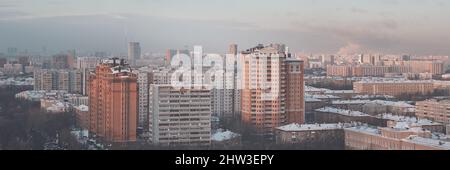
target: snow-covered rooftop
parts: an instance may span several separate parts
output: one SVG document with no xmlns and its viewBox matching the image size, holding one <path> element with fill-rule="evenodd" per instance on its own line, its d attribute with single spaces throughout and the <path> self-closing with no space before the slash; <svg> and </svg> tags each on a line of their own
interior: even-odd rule
<svg viewBox="0 0 450 170">
<path fill-rule="evenodd" d="M 377 135 L 381 134 L 380 130 L 378 128 L 372 127 L 365 125 L 361 126 L 357 126 L 346 128 L 344 129 L 347 130 L 355 131 L 368 134 L 373 134 Z"/>
<path fill-rule="evenodd" d="M 304 101 L 305 99 L 305 102 L 321 102 L 322 100 L 315 98 L 309 97 L 305 97 Z"/>
<path fill-rule="evenodd" d="M 7 85 L 22 86 L 26 86 L 26 85 L 30 86 L 34 85 L 34 80 L 33 78 L 29 78 L 13 77 L 8 77 L 10 78 L 2 79 L 0 81 L 0 86 L 3 85 Z"/>
<path fill-rule="evenodd" d="M 277 129 L 284 131 L 300 131 L 317 130 L 325 130 L 342 129 L 344 126 L 344 124 L 300 124 L 295 123 L 291 124 L 279 127 Z"/>
<path fill-rule="evenodd" d="M 326 92 L 328 90 L 330 89 L 318 88 L 310 86 L 305 86 L 305 92 Z"/>
<path fill-rule="evenodd" d="M 67 111 L 68 108 L 70 108 L 70 104 L 65 102 L 58 101 L 54 101 L 54 102 L 50 107 L 44 108 L 47 110 L 45 111 L 57 113 L 59 112 L 63 112 Z"/>
<path fill-rule="evenodd" d="M 309 94 L 305 94 L 305 98 L 309 98 L 322 99 L 340 99 L 340 97 L 332 95 L 328 95 L 314 94 L 315 95 Z"/>
<path fill-rule="evenodd" d="M 397 122 L 396 125 L 391 128 L 391 130 L 404 131 L 408 131 L 420 133 L 421 132 L 425 131 L 427 130 L 421 127 L 416 127 L 412 126 L 407 122 Z"/>
<path fill-rule="evenodd" d="M 372 100 L 335 100 L 337 101 L 332 101 L 332 104 L 365 104 L 372 103 L 387 106 L 391 106 L 407 108 L 415 108 L 415 106 L 407 103 L 403 101 L 394 102 L 394 101 L 376 100 L 370 101 Z"/>
<path fill-rule="evenodd" d="M 328 90 L 324 93 L 329 94 L 351 94 L 355 93 L 354 90 Z"/>
<path fill-rule="evenodd" d="M 439 140 L 434 139 L 430 138 L 425 138 L 417 136 L 411 136 L 402 140 L 405 141 L 412 143 L 429 146 L 437 148 L 446 150 L 450 150 L 450 142 Z"/>
<path fill-rule="evenodd" d="M 333 94 L 352 94 L 355 92 L 352 90 L 334 90 L 323 88 L 318 88 L 310 86 L 305 86 L 305 92 L 308 93 L 316 93 Z"/>
<path fill-rule="evenodd" d="M 378 100 L 374 100 L 376 101 L 372 101 L 375 103 L 387 106 L 403 107 L 408 108 L 415 108 L 415 106 L 407 103 L 403 101 L 398 101 L 396 102 L 392 101 Z"/>
<path fill-rule="evenodd" d="M 216 133 L 212 135 L 211 140 L 221 142 L 219 141 L 224 141 L 232 139 L 240 136 L 239 134 L 232 132 L 228 130 L 224 131 L 223 129 L 219 129 Z"/>
<path fill-rule="evenodd" d="M 316 111 L 323 112 L 332 113 L 341 114 L 339 115 L 354 116 L 359 116 L 357 117 L 364 116 L 371 116 L 369 115 L 368 114 L 357 111 L 346 110 L 340 109 L 329 107 L 323 107 L 325 108 L 316 109 Z"/>
<path fill-rule="evenodd" d="M 75 108 L 81 111 L 85 112 L 89 111 L 89 107 L 85 105 L 82 105 L 78 106 Z"/>
<path fill-rule="evenodd" d="M 387 95 L 357 95 L 352 98 L 354 99 L 368 99 L 381 98 L 390 99 L 394 99 L 395 97 Z"/>
<path fill-rule="evenodd" d="M 112 73 L 114 74 L 123 73 L 127 73 L 131 72 L 131 69 L 129 67 L 117 66 L 112 68 L 111 69 Z"/>
<path fill-rule="evenodd" d="M 81 96 L 78 94 L 68 94 L 67 91 L 61 90 L 53 90 L 49 91 L 41 90 L 38 91 L 31 90 L 27 91 L 24 91 L 16 94 L 15 97 L 17 98 L 21 98 L 27 100 L 33 100 L 33 101 L 45 98 L 62 99 L 65 97 L 74 96 Z"/>
<path fill-rule="evenodd" d="M 377 116 L 380 118 L 390 120 L 398 122 L 404 122 L 408 124 L 408 126 L 415 126 L 432 125 L 440 125 L 440 124 L 427 119 L 419 119 L 415 117 L 410 117 L 397 115 L 387 114 L 381 114 Z"/>
<path fill-rule="evenodd" d="M 364 80 L 354 83 L 362 83 L 379 84 L 394 83 L 411 84 L 420 84 L 418 83 L 425 84 L 433 84 L 433 81 L 431 80 L 412 80 L 398 79 L 394 79 L 392 80 Z"/>
<path fill-rule="evenodd" d="M 364 104 L 372 102 L 369 100 L 335 100 L 337 101 L 332 101 L 332 104 L 336 105 L 347 104 Z"/>
</svg>

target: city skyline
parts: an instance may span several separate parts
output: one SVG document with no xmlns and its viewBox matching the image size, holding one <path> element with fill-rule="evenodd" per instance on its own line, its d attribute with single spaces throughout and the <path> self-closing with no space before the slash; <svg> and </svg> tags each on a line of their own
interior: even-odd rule
<svg viewBox="0 0 450 170">
<path fill-rule="evenodd" d="M 312 149 L 343 150 L 450 150 L 450 137 L 449 112 L 445 111 L 450 102 L 450 75 L 448 71 L 450 60 L 448 56 L 425 56 L 415 57 L 406 55 L 394 56 L 368 55 L 341 57 L 327 56 L 302 56 L 298 58 L 290 53 L 287 44 L 260 44 L 240 53 L 241 57 L 231 55 L 219 56 L 203 53 L 203 46 L 194 46 L 193 56 L 173 57 L 169 54 L 184 53 L 179 50 L 168 50 L 166 60 L 146 65 L 144 63 L 155 59 L 140 59 L 136 66 L 129 65 L 125 58 L 77 57 L 72 54 L 58 55 L 51 57 L 19 57 L 18 61 L 2 58 L 0 86 L 2 94 L 9 93 L 8 98 L 0 104 L 7 107 L 9 98 L 17 105 L 36 103 L 19 109 L 29 110 L 25 115 L 41 114 L 54 119 L 66 115 L 62 121 L 71 138 L 56 133 L 65 127 L 53 128 L 43 132 L 49 136 L 47 141 L 34 140 L 36 134 L 20 135 L 30 140 L 22 145 L 2 142 L 1 148 L 64 149 L 79 149 L 100 150 L 184 148 L 197 149 L 269 149 L 308 150 Z M 131 62 L 136 62 L 136 56 L 132 53 L 140 51 L 136 43 L 131 44 Z M 21 112 L 8 109 L 0 117 L 10 118 L 2 116 Z M 235 53 L 236 44 L 229 44 L 229 52 Z M 55 126 L 52 120 L 43 126 Z M 27 134 L 28 130 L 21 130 L 14 135 L 21 133 Z M 14 128 L 25 129 L 29 126 L 18 126 Z M 31 117 L 35 122 L 40 119 Z M 16 137 L 8 137 L 9 141 Z M 177 65 L 180 60 L 183 64 Z"/>
<path fill-rule="evenodd" d="M 171 47 L 180 49 L 200 44 L 204 46 L 206 52 L 225 53 L 229 44 L 236 43 L 242 49 L 260 43 L 288 43 L 292 52 L 345 54 L 352 53 L 370 53 L 428 55 L 449 55 L 450 36 L 447 32 L 450 27 L 449 3 L 443 0 L 415 1 L 397 0 L 393 1 L 377 0 L 352 1 L 344 3 L 324 0 L 320 1 L 304 0 L 300 1 L 284 0 L 275 2 L 267 1 L 222 1 L 218 0 L 210 1 L 201 0 L 189 2 L 175 0 L 163 1 L 98 1 L 94 3 L 89 1 L 72 1 L 44 0 L 37 2 L 22 0 L 15 1 L 3 0 L 0 6 L 0 38 L 0 53 L 6 53 L 7 48 L 14 47 L 31 52 L 41 52 L 44 47 L 55 53 L 69 49 L 76 49 L 81 52 L 107 51 L 117 54 L 126 54 L 128 42 L 133 41 L 141 42 L 143 52 L 163 52 Z"/>
</svg>

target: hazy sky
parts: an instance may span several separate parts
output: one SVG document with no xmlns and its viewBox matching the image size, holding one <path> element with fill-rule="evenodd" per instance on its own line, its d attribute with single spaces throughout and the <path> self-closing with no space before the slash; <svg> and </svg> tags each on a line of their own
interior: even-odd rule
<svg viewBox="0 0 450 170">
<path fill-rule="evenodd" d="M 166 49 L 190 47 L 194 45 L 203 45 L 206 52 L 225 53 L 229 43 L 238 43 L 241 50 L 259 43 L 286 43 L 294 52 L 319 53 L 349 53 L 360 52 L 405 53 L 424 55 L 450 55 L 450 2 L 446 0 L 94 0 L 0 0 L 0 52 L 6 52 L 6 48 L 11 47 L 39 52 L 44 47 L 53 51 L 76 49 L 82 52 L 106 51 L 117 53 L 125 53 L 127 41 L 140 41 L 144 52 L 162 52 Z"/>
</svg>

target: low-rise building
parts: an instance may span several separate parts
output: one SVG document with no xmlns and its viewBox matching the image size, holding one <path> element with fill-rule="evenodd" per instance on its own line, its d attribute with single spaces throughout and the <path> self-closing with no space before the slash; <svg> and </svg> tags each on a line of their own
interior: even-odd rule
<svg viewBox="0 0 450 170">
<path fill-rule="evenodd" d="M 85 105 L 78 105 L 80 106 L 75 106 L 74 109 L 76 116 L 76 123 L 79 128 L 87 130 L 89 129 L 89 107 Z"/>
<path fill-rule="evenodd" d="M 71 111 L 71 106 L 69 103 L 58 100 L 52 99 L 41 99 L 41 109 L 42 109 L 49 113 L 62 113 Z"/>
<path fill-rule="evenodd" d="M 384 95 L 399 96 L 407 94 L 420 94 L 425 95 L 433 93 L 434 87 L 433 81 L 423 81 L 401 80 L 393 80 L 389 81 L 385 80 L 363 80 L 365 81 L 355 82 L 354 85 L 354 91 L 361 94 L 374 95 Z"/>
<path fill-rule="evenodd" d="M 358 111 L 347 110 L 330 107 L 325 107 L 323 108 L 314 110 L 316 111 L 314 117 L 316 122 L 321 123 L 344 123 L 361 122 L 376 126 L 386 127 L 387 126 L 387 122 L 385 121 L 365 113 Z"/>
<path fill-rule="evenodd" d="M 450 150 L 450 142 L 444 140 L 433 138 L 432 134 L 424 129 L 418 128 L 411 128 L 407 129 L 403 128 L 381 128 L 371 127 L 365 125 L 359 126 L 347 128 L 344 129 L 345 133 L 345 144 L 347 149 L 356 150 Z"/>
<path fill-rule="evenodd" d="M 313 146 L 313 148 L 328 149 L 344 149 L 344 133 L 343 128 L 349 125 L 341 124 L 295 124 L 295 123 L 276 128 L 275 135 L 276 143 L 280 145 L 294 145 Z"/>
<path fill-rule="evenodd" d="M 364 105 L 362 111 L 371 115 L 376 115 L 386 113 L 390 113 L 398 115 L 407 116 L 415 116 L 415 113 L 416 107 L 406 102 L 400 101 L 396 101 L 378 100 L 374 100 Z"/>
<path fill-rule="evenodd" d="M 225 148 L 231 146 L 237 146 L 241 145 L 241 135 L 230 131 L 229 130 L 219 129 L 211 136 L 211 138 L 212 146 L 216 148 L 219 147 L 223 147 Z"/>
<path fill-rule="evenodd" d="M 445 126 L 442 124 L 431 120 L 405 116 L 396 115 L 388 114 L 382 114 L 375 116 L 378 118 L 386 121 L 387 128 L 388 127 L 390 127 L 401 126 L 405 128 L 422 128 L 429 131 L 436 133 L 445 133 Z"/>
<path fill-rule="evenodd" d="M 416 108 L 417 106 L 416 112 L 416 116 L 420 118 L 429 119 L 438 122 L 446 124 L 450 124 L 450 100 L 444 99 L 446 100 L 432 99 L 431 100 L 421 101 L 416 103 Z"/>
</svg>

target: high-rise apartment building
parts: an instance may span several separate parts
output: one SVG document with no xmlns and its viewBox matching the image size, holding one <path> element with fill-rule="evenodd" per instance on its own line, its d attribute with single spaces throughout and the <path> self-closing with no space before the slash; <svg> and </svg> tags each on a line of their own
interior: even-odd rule
<svg viewBox="0 0 450 170">
<path fill-rule="evenodd" d="M 0 68 L 4 67 L 4 65 L 8 63 L 8 60 L 5 58 L 0 58 Z"/>
<path fill-rule="evenodd" d="M 81 94 L 83 89 L 83 84 L 82 80 L 83 74 L 81 71 L 77 70 L 53 70 L 41 69 L 39 70 L 35 70 L 34 73 L 34 90 L 64 90 L 70 93 L 76 93 Z"/>
<path fill-rule="evenodd" d="M 149 110 L 148 105 L 149 101 L 149 86 L 154 83 L 153 77 L 153 73 L 149 71 L 141 71 L 141 70 L 137 73 L 138 93 L 138 128 L 148 129 L 148 114 Z"/>
<path fill-rule="evenodd" d="M 296 61 L 286 62 L 285 46 L 279 44 L 266 47 L 261 45 L 243 52 L 241 57 L 242 69 L 242 116 L 243 123 L 250 125 L 255 129 L 258 134 L 267 135 L 272 136 L 275 128 L 287 124 L 289 118 L 293 121 L 303 121 L 303 115 L 298 116 L 294 114 L 303 114 L 304 111 L 300 103 L 303 103 L 301 99 L 297 101 L 295 100 L 302 97 L 294 96 L 287 96 L 287 87 L 294 88 L 288 92 L 293 92 L 298 94 L 302 94 L 303 86 L 295 83 L 301 83 L 302 76 L 301 67 L 301 62 Z M 287 111 L 287 107 L 292 116 L 288 117 Z M 294 107 L 293 104 L 299 104 L 301 107 Z M 288 108 L 286 103 L 292 104 Z M 287 100 L 294 100 L 288 102 Z M 291 71 L 291 65 L 293 68 Z"/>
<path fill-rule="evenodd" d="M 150 138 L 153 143 L 159 145 L 209 145 L 211 136 L 211 95 L 210 90 L 202 87 L 200 88 L 196 87 L 191 89 L 177 89 L 169 85 L 154 85 L 156 84 L 150 86 L 149 99 L 149 126 Z"/>
<path fill-rule="evenodd" d="M 95 134 L 103 140 L 111 142 L 123 142 L 136 141 L 137 117 L 137 101 L 138 97 L 137 86 L 137 75 L 133 73 L 130 67 L 122 59 L 112 58 L 114 59 L 103 60 L 101 64 L 96 68 L 95 72 L 90 74 L 89 108 L 89 113 L 90 117 L 89 122 L 89 128 L 90 132 Z"/>
<path fill-rule="evenodd" d="M 52 90 L 57 88 L 56 85 L 56 83 L 52 83 L 55 81 L 54 80 L 53 72 L 49 70 L 36 70 L 34 73 L 34 90 Z"/>
<path fill-rule="evenodd" d="M 286 61 L 286 107 L 287 123 L 296 123 L 301 124 L 305 123 L 305 112 L 304 89 L 304 62 L 297 59 L 287 58 Z"/>
<path fill-rule="evenodd" d="M 102 59 L 101 57 L 80 57 L 76 59 L 78 60 L 77 61 L 75 67 L 77 69 L 86 69 L 95 70 L 96 66 L 101 63 Z"/>
<path fill-rule="evenodd" d="M 14 47 L 10 47 L 8 48 L 7 49 L 7 56 L 12 57 L 13 57 L 17 56 L 18 52 L 18 49 Z"/>
<path fill-rule="evenodd" d="M 102 58 L 98 57 L 78 57 L 77 60 L 75 67 L 83 73 L 82 81 L 83 85 L 82 94 L 84 95 L 88 95 L 89 93 L 89 72 L 94 71 L 97 65 L 99 65 L 101 62 Z"/>
<path fill-rule="evenodd" d="M 219 75 L 223 77 L 218 80 L 223 82 L 214 82 L 211 90 L 212 96 L 212 105 L 213 115 L 223 119 L 231 120 L 229 119 L 237 118 L 240 114 L 240 107 L 240 98 L 237 98 L 240 90 L 237 86 L 237 59 L 238 55 L 228 54 L 223 58 L 221 58 L 223 62 L 223 72 Z M 208 70 L 203 70 L 204 72 L 208 72 Z M 206 76 L 211 76 L 210 74 Z"/>
</svg>

